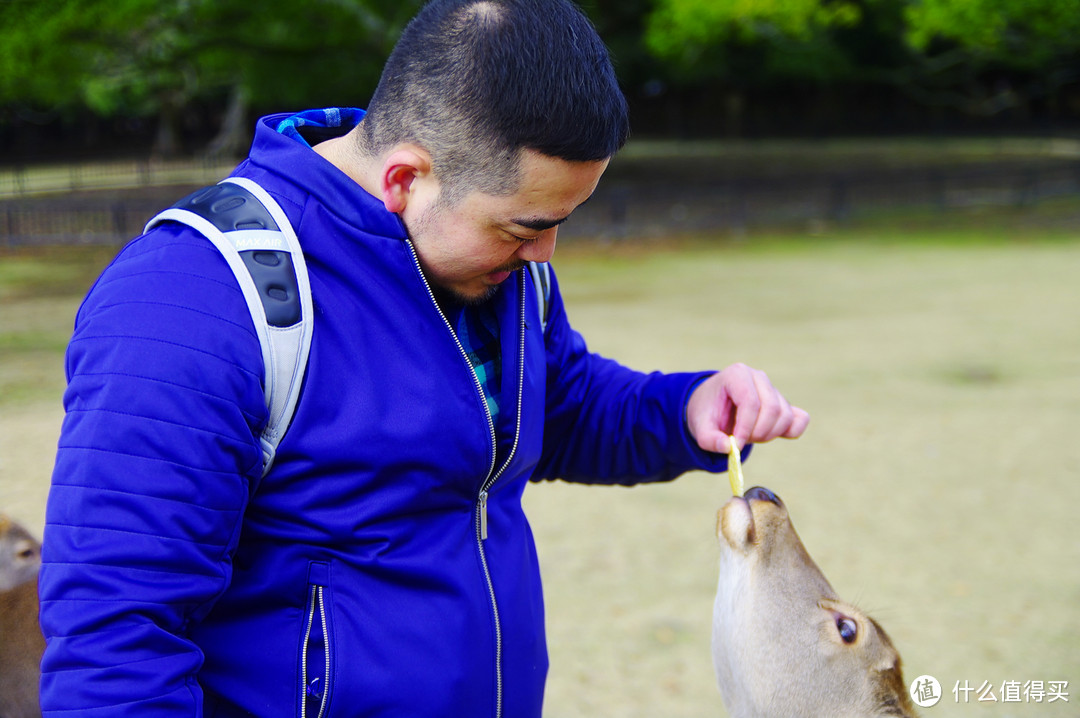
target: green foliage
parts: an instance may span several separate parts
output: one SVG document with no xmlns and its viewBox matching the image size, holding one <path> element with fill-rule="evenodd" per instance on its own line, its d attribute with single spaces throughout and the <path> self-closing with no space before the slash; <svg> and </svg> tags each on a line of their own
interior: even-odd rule
<svg viewBox="0 0 1080 718">
<path fill-rule="evenodd" d="M 659 52 L 671 53 L 687 41 L 705 43 L 732 39 L 745 41 L 774 36 L 781 36 L 797 40 L 807 40 L 816 29 L 838 24 L 851 24 L 859 19 L 860 11 L 855 4 L 846 2 L 824 3 L 819 0 L 659 0 L 650 31 L 650 45 Z"/>
<path fill-rule="evenodd" d="M 61 0 L 46 3 L 33 0 L 9 0 L 0 5 L 0 23 L 5 29 L 0 49 L 0 103 L 22 103 L 45 108 L 86 107 L 101 115 L 158 113 L 196 100 L 221 96 L 229 88 L 240 86 L 253 103 L 298 104 L 333 95 L 340 102 L 362 102 L 375 83 L 381 64 L 404 24 L 419 6 L 419 0 L 319 0 L 301 3 L 290 0 L 267 0 L 256 5 L 242 0 Z"/>
<path fill-rule="evenodd" d="M 900 89 L 918 102 L 984 115 L 1022 106 L 1033 97 L 1047 97 L 1077 80 L 1080 27 L 1078 0 L 580 0 L 612 51 L 621 80 L 627 88 L 680 87 L 693 93 L 791 87 L 793 82 L 843 88 L 883 84 Z M 397 36 L 424 0 L 265 0 L 258 5 L 242 0 L 0 0 L 0 107 L 49 111 L 75 118 L 88 111 L 101 116 L 153 116 L 176 134 L 186 106 L 237 104 L 240 122 L 247 108 L 280 110 L 334 104 L 365 105 Z"/>
<path fill-rule="evenodd" d="M 17 0 L 3 5 L 0 18 L 5 26 L 5 42 L 0 50 L 0 100 L 27 102 L 38 106 L 68 108 L 84 105 L 105 115 L 121 111 L 148 111 L 147 101 L 165 91 L 181 96 L 190 94 L 194 68 L 191 56 L 190 27 L 199 21 L 198 8 L 183 7 L 188 3 L 145 0 L 69 0 L 53 3 L 39 3 Z"/>
<path fill-rule="evenodd" d="M 999 61 L 1008 66 L 1032 69 L 1043 66 L 1057 57 L 1080 52 L 1080 6 L 1074 0 L 951 0 L 922 0 L 906 5 L 906 38 L 912 46 L 922 51 L 932 50 L 935 40 L 954 43 L 980 58 Z"/>
<path fill-rule="evenodd" d="M 644 41 L 645 20 L 654 0 L 582 0 L 581 4 L 607 45 L 620 78 L 624 83 L 641 84 L 655 76 L 657 63 L 646 47 Z"/>
<path fill-rule="evenodd" d="M 659 0 L 649 18 L 645 38 L 648 47 L 657 57 L 692 75 L 747 79 L 746 71 L 757 77 L 784 76 L 811 76 L 824 77 L 845 71 L 845 61 L 829 37 L 829 29 L 858 25 L 863 13 L 859 4 L 844 0 Z M 740 67 L 739 55 L 756 59 L 751 67 Z"/>
<path fill-rule="evenodd" d="M 1026 114 L 1032 100 L 1047 99 L 1056 106 L 1062 88 L 1077 81 L 1080 71 L 1077 61 L 1080 50 L 1080 7 L 1075 0 L 967 0 L 960 2 L 945 0 L 922 0 L 906 3 L 904 9 L 904 39 L 917 53 L 918 64 L 906 69 L 907 75 L 920 74 L 919 81 L 908 84 L 907 90 L 923 104 L 957 108 L 970 115 L 992 115 L 1011 110 Z"/>
<path fill-rule="evenodd" d="M 0 25 L 3 29 L 3 40 L 0 44 L 0 102 L 35 100 L 40 104 L 60 106 L 68 105 L 72 96 L 79 91 L 77 78 L 84 72 L 84 59 L 76 47 L 63 41 L 74 18 L 78 17 L 81 3 L 73 3 L 57 6 L 32 0 L 11 0 L 0 4 Z"/>
</svg>

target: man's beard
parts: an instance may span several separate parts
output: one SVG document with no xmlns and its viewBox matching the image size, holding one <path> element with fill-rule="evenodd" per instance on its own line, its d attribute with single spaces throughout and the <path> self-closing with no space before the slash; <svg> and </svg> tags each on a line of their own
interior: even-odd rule
<svg viewBox="0 0 1080 718">
<path fill-rule="evenodd" d="M 471 307 L 482 305 L 496 295 L 501 288 L 502 284 L 492 286 L 477 294 L 464 294 L 452 288 L 438 284 L 429 277 L 429 284 L 437 302 L 441 306 L 445 306 L 447 303 L 460 306 Z M 495 269 L 491 273 L 509 272 L 511 276 L 526 265 L 524 261 L 516 259 Z"/>
<path fill-rule="evenodd" d="M 441 306 L 455 305 L 468 307 L 480 305 L 490 300 L 499 290 L 501 285 L 490 286 L 477 294 L 465 294 L 451 287 L 441 285 L 435 280 L 421 267 L 427 281 L 437 302 Z M 430 232 L 437 224 L 437 219 L 445 210 L 440 197 L 420 215 L 417 221 L 416 230 L 421 233 Z M 513 258 L 500 267 L 493 269 L 488 273 L 508 272 L 512 274 L 523 268 L 527 263 L 521 259 Z M 407 226 L 406 230 L 412 240 L 414 234 Z"/>
</svg>

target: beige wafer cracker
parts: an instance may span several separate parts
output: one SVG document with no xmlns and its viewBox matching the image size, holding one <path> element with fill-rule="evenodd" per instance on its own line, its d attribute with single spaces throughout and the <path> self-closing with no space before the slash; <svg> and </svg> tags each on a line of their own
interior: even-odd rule
<svg viewBox="0 0 1080 718">
<path fill-rule="evenodd" d="M 742 497 L 745 490 L 741 464 L 741 456 L 736 443 L 734 436 L 731 436 L 728 463 L 728 476 L 734 496 Z"/>
</svg>

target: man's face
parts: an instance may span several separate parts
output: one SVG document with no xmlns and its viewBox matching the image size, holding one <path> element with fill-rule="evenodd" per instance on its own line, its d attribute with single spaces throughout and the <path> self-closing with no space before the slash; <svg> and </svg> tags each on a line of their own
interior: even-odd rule
<svg viewBox="0 0 1080 718">
<path fill-rule="evenodd" d="M 521 157 L 521 182 L 517 192 L 508 196 L 495 196 L 473 191 L 452 207 L 442 206 L 435 195 L 412 201 L 402 214 L 425 275 L 434 286 L 463 303 L 479 303 L 489 298 L 500 284 L 528 261 L 547 262 L 553 254 L 558 226 L 579 206 L 591 196 L 609 161 L 570 162 L 526 150 Z"/>
</svg>

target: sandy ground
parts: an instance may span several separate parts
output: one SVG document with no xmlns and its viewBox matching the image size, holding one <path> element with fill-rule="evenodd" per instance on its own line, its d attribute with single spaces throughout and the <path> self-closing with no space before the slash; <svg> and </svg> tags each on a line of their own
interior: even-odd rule
<svg viewBox="0 0 1080 718">
<path fill-rule="evenodd" d="M 40 538 L 44 521 L 44 508 L 48 492 L 52 458 L 55 453 L 57 438 L 63 411 L 57 401 L 55 406 L 38 405 L 4 410 L 0 419 L 0 431 L 4 435 L 0 439 L 0 502 L 3 512 L 16 519 Z"/>
<path fill-rule="evenodd" d="M 761 446 L 745 467 L 748 484 L 765 484 L 782 495 L 806 544 L 841 595 L 869 610 L 888 630 L 905 658 L 907 679 L 930 673 L 941 682 L 946 696 L 927 716 L 1078 716 L 1080 706 L 1080 532 L 1075 517 L 1080 446 L 1073 437 L 1080 400 L 1080 329 L 1074 319 L 1080 246 L 894 247 L 869 244 L 809 246 L 795 251 L 707 251 L 567 263 L 561 276 L 574 321 L 596 349 L 644 369 L 693 369 L 741 360 L 765 369 L 793 402 L 812 411 L 812 425 L 802 440 Z M 708 637 L 715 573 L 714 514 L 729 493 L 725 479 L 692 474 L 671 485 L 624 490 L 542 485 L 527 494 L 546 576 L 552 661 L 548 716 L 723 716 L 712 681 Z M 1070 681 L 1070 703 L 1006 703 L 1000 688 L 1008 681 Z M 977 688 L 989 681 L 998 702 L 959 702 L 952 691 L 966 681 Z"/>
<path fill-rule="evenodd" d="M 769 486 L 783 497 L 805 543 L 841 595 L 868 610 L 886 627 L 903 656 L 908 680 L 925 673 L 937 676 L 946 695 L 924 716 L 1080 716 L 1080 529 L 1074 515 L 1080 496 L 1080 445 L 1073 436 L 1080 407 L 1080 324 L 1076 320 L 1080 243 L 958 247 L 876 244 L 869 238 L 860 244 L 817 242 L 791 247 L 685 247 L 677 252 L 569 251 L 556 263 L 574 323 L 597 350 L 641 369 L 695 369 L 742 361 L 767 370 L 777 386 L 814 416 L 805 438 L 758 447 L 745 467 L 747 483 Z M 671 484 L 627 489 L 544 484 L 525 493 L 545 573 L 551 661 L 546 717 L 724 717 L 712 675 L 708 639 L 715 579 L 715 512 L 730 494 L 725 478 L 693 473 Z M 17 400 L 0 403 L 0 507 L 39 532 L 60 418 L 60 354 L 44 352 L 28 360 L 21 354 L 3 354 L 0 382 L 18 359 L 40 385 Z M 1069 702 L 1006 702 L 1000 687 L 1012 681 L 1068 681 Z M 78 300 L 60 299 L 37 319 L 46 331 L 67 327 Z M 975 688 L 989 682 L 997 702 L 957 702 L 952 690 L 965 682 Z M 19 322 L 9 303 L 0 310 L 0 334 Z"/>
<path fill-rule="evenodd" d="M 0 305 L 0 448 L 0 510 L 16 519 L 40 537 L 44 519 L 44 509 L 60 426 L 63 416 L 61 397 L 64 385 L 62 352 L 65 339 L 69 334 L 79 299 L 48 297 L 15 302 L 7 301 Z M 36 346 L 15 351 L 2 351 L 5 338 L 15 336 L 19 330 L 31 335 L 27 340 L 7 342 L 16 345 L 31 343 Z"/>
</svg>

